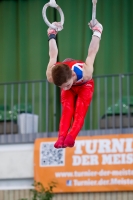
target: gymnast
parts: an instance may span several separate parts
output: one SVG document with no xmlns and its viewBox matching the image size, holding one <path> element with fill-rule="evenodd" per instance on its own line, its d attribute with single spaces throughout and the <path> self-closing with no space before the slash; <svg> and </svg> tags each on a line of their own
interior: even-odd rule
<svg viewBox="0 0 133 200">
<path fill-rule="evenodd" d="M 58 31 L 49 27 L 47 31 L 49 43 L 49 57 L 50 57 L 46 72 L 47 79 L 49 82 L 54 84 L 61 88 L 61 95 L 62 113 L 60 121 L 59 128 L 58 138 L 54 145 L 55 148 L 60 148 L 73 147 L 75 143 L 75 139 L 82 128 L 87 111 L 92 99 L 94 90 L 94 81 L 92 78 L 94 61 L 97 53 L 99 49 L 100 41 L 103 28 L 101 24 L 95 19 L 95 22 L 93 26 L 92 19 L 88 25 L 93 32 L 91 41 L 88 50 L 88 54 L 85 62 L 68 58 L 61 62 L 57 62 L 58 50 L 56 42 L 56 36 Z M 52 24 L 58 28 L 63 29 L 63 28 L 60 22 L 55 22 Z"/>
</svg>

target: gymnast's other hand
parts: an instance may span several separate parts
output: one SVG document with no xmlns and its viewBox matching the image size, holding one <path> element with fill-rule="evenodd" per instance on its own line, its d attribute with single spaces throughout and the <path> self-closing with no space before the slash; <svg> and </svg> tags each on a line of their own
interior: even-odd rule
<svg viewBox="0 0 133 200">
<path fill-rule="evenodd" d="M 98 22 L 99 21 L 95 19 L 94 24 L 93 26 L 92 19 L 88 24 L 89 26 L 92 31 L 97 31 L 101 33 L 102 33 L 103 29 L 103 28 L 102 24 Z"/>
</svg>

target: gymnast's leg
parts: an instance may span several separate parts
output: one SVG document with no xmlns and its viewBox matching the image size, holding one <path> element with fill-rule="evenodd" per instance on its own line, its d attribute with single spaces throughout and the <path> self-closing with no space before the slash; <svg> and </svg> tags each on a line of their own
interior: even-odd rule
<svg viewBox="0 0 133 200">
<path fill-rule="evenodd" d="M 55 148 L 63 148 L 64 146 L 64 141 L 65 139 L 71 124 L 72 119 L 74 114 L 75 95 L 71 89 L 69 90 L 62 90 L 61 93 L 62 112 L 62 115 L 60 120 L 59 129 L 58 139 L 54 145 Z"/>
<path fill-rule="evenodd" d="M 76 106 L 74 115 L 74 119 L 71 130 L 70 131 L 65 139 L 64 143 L 64 147 L 73 147 L 75 142 L 75 140 L 82 127 L 84 123 L 84 121 L 87 111 L 92 99 L 93 93 L 94 82 L 92 80 L 92 84 L 88 84 L 88 83 L 82 86 L 82 88 L 79 92 L 78 97 L 76 102 Z"/>
</svg>

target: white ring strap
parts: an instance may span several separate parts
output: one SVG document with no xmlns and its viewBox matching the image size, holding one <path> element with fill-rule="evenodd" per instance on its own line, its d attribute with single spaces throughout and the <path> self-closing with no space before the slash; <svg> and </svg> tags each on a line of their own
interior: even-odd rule
<svg viewBox="0 0 133 200">
<path fill-rule="evenodd" d="M 49 22 L 46 15 L 46 10 L 49 6 L 52 7 L 53 7 L 58 10 L 61 17 L 61 24 L 63 27 L 64 21 L 64 15 L 62 9 L 56 4 L 55 0 L 50 0 L 50 2 L 44 5 L 42 12 L 42 15 L 45 22 L 49 27 L 56 30 L 57 31 L 61 31 L 62 29 L 63 28 L 59 28 Z"/>
<path fill-rule="evenodd" d="M 92 12 L 92 19 L 93 27 L 95 25 L 96 13 L 96 8 L 97 0 L 92 0 L 93 5 Z"/>
</svg>

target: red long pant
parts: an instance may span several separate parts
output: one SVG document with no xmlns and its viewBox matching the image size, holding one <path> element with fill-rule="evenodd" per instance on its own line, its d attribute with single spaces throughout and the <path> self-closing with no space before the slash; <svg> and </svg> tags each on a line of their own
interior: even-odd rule
<svg viewBox="0 0 133 200">
<path fill-rule="evenodd" d="M 75 139 L 80 131 L 84 123 L 85 116 L 92 99 L 94 90 L 94 82 L 92 78 L 91 80 L 82 85 L 78 86 L 72 86 L 71 89 L 67 90 L 62 90 L 61 93 L 62 112 L 62 115 L 60 120 L 59 131 L 59 137 L 62 136 L 66 137 L 68 133 Z M 73 118 L 73 122 L 72 120 Z"/>
</svg>

